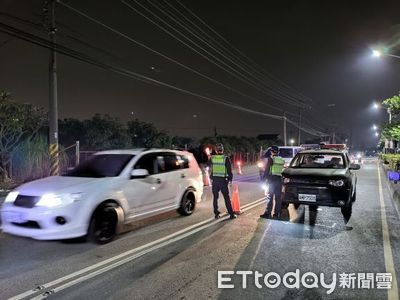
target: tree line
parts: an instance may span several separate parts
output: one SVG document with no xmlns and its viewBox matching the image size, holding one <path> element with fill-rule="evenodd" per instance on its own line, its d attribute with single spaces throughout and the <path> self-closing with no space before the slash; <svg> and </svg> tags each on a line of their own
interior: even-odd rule
<svg viewBox="0 0 400 300">
<path fill-rule="evenodd" d="M 391 122 L 381 124 L 381 138 L 390 140 L 394 141 L 396 146 L 400 140 L 400 94 L 389 98 L 383 101 L 383 105 L 391 116 Z"/>
<path fill-rule="evenodd" d="M 204 147 L 211 147 L 219 142 L 224 144 L 225 150 L 228 155 L 241 154 L 254 157 L 259 152 L 261 147 L 267 147 L 277 141 L 260 141 L 256 137 L 236 136 L 226 136 L 222 135 L 199 138 L 176 136 L 170 134 L 166 131 L 158 129 L 154 124 L 134 119 L 124 122 L 107 114 L 96 114 L 87 120 L 81 120 L 74 118 L 66 118 L 59 121 L 59 140 L 61 152 L 67 147 L 79 140 L 81 150 L 94 151 L 112 149 L 147 148 L 166 148 L 185 149 L 194 153 L 200 163 L 205 159 L 204 152 Z M 13 100 L 10 94 L 4 91 L 0 91 L 0 183 L 9 179 L 9 169 L 30 179 L 45 176 L 47 171 L 49 158 L 46 146 L 48 134 L 47 113 L 42 109 L 30 104 L 17 102 Z M 68 157 L 61 155 L 61 160 L 67 164 Z"/>
</svg>

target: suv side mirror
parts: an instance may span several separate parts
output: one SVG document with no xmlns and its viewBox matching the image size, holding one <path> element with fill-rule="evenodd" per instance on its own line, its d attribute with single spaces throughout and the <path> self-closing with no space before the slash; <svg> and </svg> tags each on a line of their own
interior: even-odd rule
<svg viewBox="0 0 400 300">
<path fill-rule="evenodd" d="M 131 172 L 131 179 L 145 178 L 145 177 L 149 176 L 149 174 L 148 170 L 144 169 L 133 169 Z"/>
<path fill-rule="evenodd" d="M 353 170 L 359 170 L 361 168 L 360 164 L 350 164 L 350 168 L 348 169 Z"/>
</svg>

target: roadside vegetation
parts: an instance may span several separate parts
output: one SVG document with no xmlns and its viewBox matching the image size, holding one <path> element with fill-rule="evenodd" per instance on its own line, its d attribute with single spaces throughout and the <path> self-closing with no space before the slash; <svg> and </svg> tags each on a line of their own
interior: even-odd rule
<svg viewBox="0 0 400 300">
<path fill-rule="evenodd" d="M 204 162 L 204 148 L 219 142 L 223 142 L 227 154 L 232 156 L 235 161 L 240 159 L 243 163 L 252 162 L 258 159 L 261 147 L 264 148 L 278 141 L 259 141 L 256 137 L 219 136 L 205 137 L 201 138 L 173 136 L 163 130 L 159 130 L 154 124 L 133 119 L 125 123 L 118 119 L 109 115 L 95 114 L 92 118 L 84 120 L 73 118 L 59 119 L 60 169 L 64 171 L 75 165 L 75 149 L 73 145 L 79 140 L 81 153 L 81 160 L 86 159 L 92 152 L 111 149 L 148 148 L 166 148 L 185 149 L 194 153 L 200 163 Z M 8 189 L 16 184 L 47 176 L 50 169 L 50 159 L 48 151 L 48 135 L 47 114 L 43 109 L 12 99 L 11 95 L 4 91 L 0 91 L 0 191 Z"/>
<path fill-rule="evenodd" d="M 400 122 L 399 118 L 400 114 L 400 94 L 384 100 L 382 104 L 391 116 L 391 122 L 385 123 L 381 125 L 381 140 L 382 144 L 387 144 L 387 141 L 392 141 L 394 145 L 394 149 L 389 149 L 388 153 L 389 152 L 395 152 L 391 153 L 381 154 L 381 158 L 384 164 L 387 164 L 391 170 L 396 170 L 400 164 L 400 154 L 396 154 L 400 139 Z"/>
</svg>

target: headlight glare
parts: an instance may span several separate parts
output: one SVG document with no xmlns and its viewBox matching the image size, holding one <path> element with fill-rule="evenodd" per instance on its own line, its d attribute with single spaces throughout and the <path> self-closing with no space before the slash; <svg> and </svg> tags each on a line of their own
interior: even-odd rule
<svg viewBox="0 0 400 300">
<path fill-rule="evenodd" d="M 18 191 L 13 191 L 9 192 L 5 199 L 5 203 L 13 203 L 16 199 L 19 193 Z"/>
<path fill-rule="evenodd" d="M 70 204 L 76 201 L 80 200 L 82 194 L 80 193 L 60 194 L 54 194 L 50 193 L 48 194 L 44 194 L 36 204 L 36 206 L 41 206 L 51 208 L 69 205 Z"/>
<path fill-rule="evenodd" d="M 48 208 L 60 206 L 62 205 L 61 195 L 49 194 L 44 194 L 36 204 L 36 206 L 39 206 L 50 207 Z"/>
<path fill-rule="evenodd" d="M 342 179 L 338 180 L 329 180 L 329 184 L 333 186 L 338 187 L 344 186 L 344 182 L 345 184 L 344 180 L 340 180 Z"/>
</svg>

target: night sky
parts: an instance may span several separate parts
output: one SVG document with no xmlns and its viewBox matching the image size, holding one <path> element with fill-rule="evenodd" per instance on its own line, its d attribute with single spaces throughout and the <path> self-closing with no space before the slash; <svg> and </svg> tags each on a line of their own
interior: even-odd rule
<svg viewBox="0 0 400 300">
<path fill-rule="evenodd" d="M 304 114 L 308 127 L 328 131 L 335 125 L 344 138 L 353 137 L 353 146 L 375 146 L 378 140 L 373 134 L 372 125 L 382 123 L 388 118 L 384 111 L 372 111 L 372 101 L 390 97 L 400 90 L 400 60 L 391 57 L 371 58 L 371 48 L 378 45 L 386 46 L 391 54 L 400 54 L 400 1 L 193 1 L 181 0 L 182 3 L 260 67 L 287 85 L 262 81 L 276 93 L 286 92 L 289 86 L 310 99 L 311 108 Z M 60 44 L 87 54 L 99 60 L 209 97 L 222 99 L 256 111 L 278 115 L 288 110 L 290 119 L 297 122 L 299 108 L 280 101 L 239 80 L 197 54 L 119 1 L 65 0 L 65 3 L 122 32 L 134 39 L 200 72 L 267 104 L 263 105 L 204 79 L 164 59 L 101 27 L 61 5 L 57 7 L 58 40 Z M 198 136 L 213 135 L 215 125 L 219 134 L 229 134 L 254 136 L 263 133 L 282 133 L 282 122 L 229 108 L 163 87 L 151 85 L 60 55 L 58 57 L 59 87 L 59 117 L 89 118 L 95 113 L 107 113 L 126 121 L 133 116 L 176 134 L 186 136 Z M 48 100 L 48 50 L 0 33 L 0 88 L 11 92 L 16 100 L 46 107 Z M 0 21 L 46 38 L 42 25 L 41 9 L 44 1 L 32 0 L 0 0 Z M 176 29 L 183 30 L 159 11 L 157 6 L 166 11 L 172 11 L 165 1 L 124 0 L 153 19 L 151 12 L 156 13 Z M 178 2 L 171 0 L 169 4 L 185 14 L 215 38 L 217 36 L 188 14 Z M 290 126 L 288 138 L 297 138 L 297 129 Z M 206 44 L 203 48 L 215 54 Z M 250 75 L 239 71 L 254 82 Z"/>
</svg>

